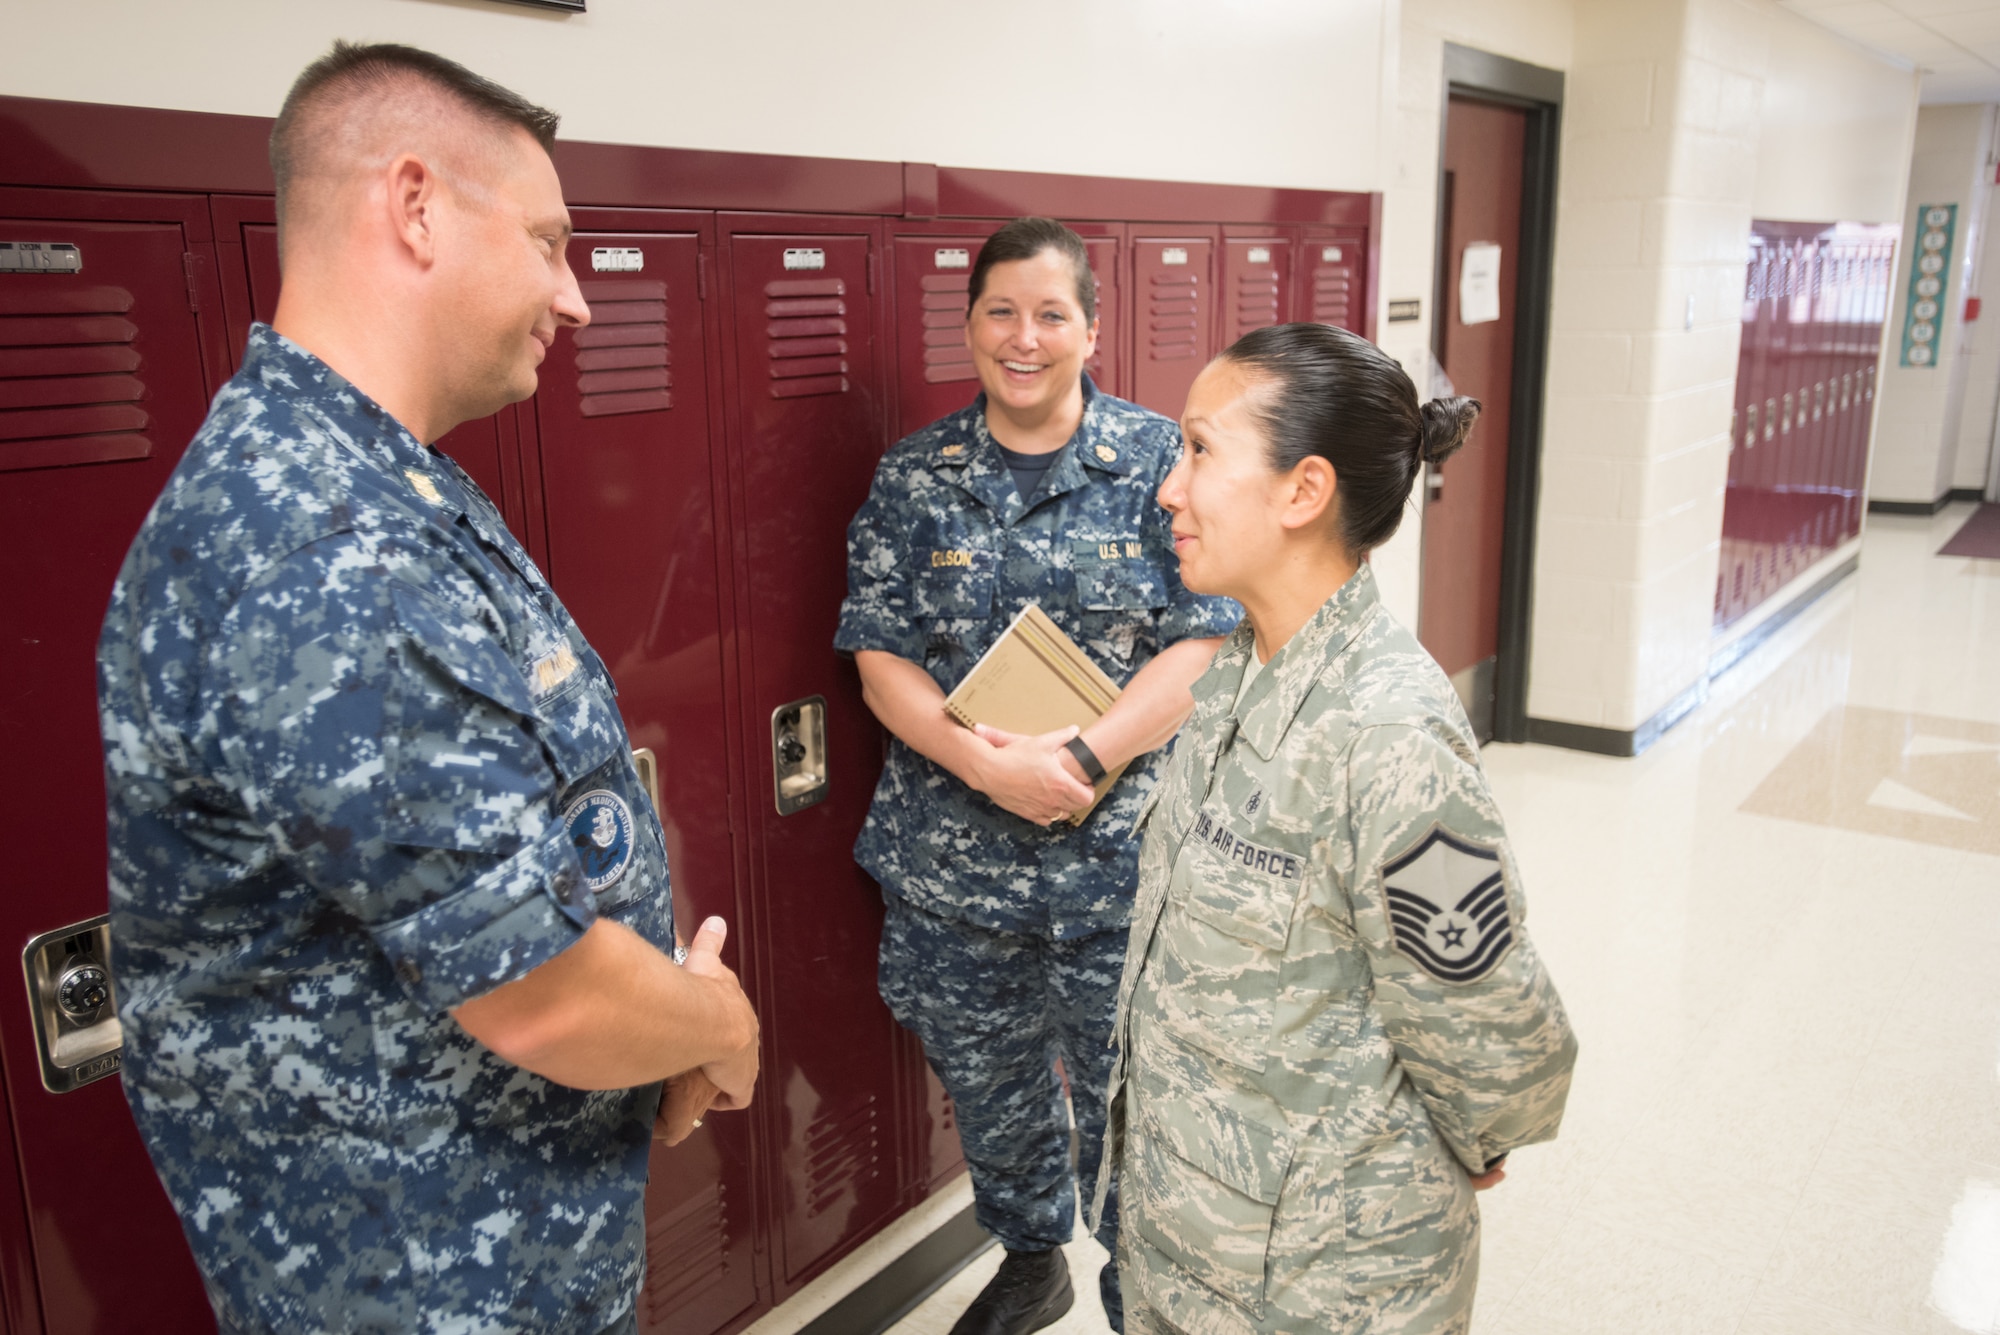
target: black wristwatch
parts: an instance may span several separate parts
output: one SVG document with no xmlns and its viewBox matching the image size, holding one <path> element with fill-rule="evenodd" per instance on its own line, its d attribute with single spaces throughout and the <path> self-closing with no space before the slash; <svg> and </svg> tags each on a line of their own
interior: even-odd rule
<svg viewBox="0 0 2000 1335">
<path fill-rule="evenodd" d="M 1107 772 L 1095 754 L 1080 736 L 1070 740 L 1065 746 L 1093 785 L 1103 780 Z"/>
</svg>

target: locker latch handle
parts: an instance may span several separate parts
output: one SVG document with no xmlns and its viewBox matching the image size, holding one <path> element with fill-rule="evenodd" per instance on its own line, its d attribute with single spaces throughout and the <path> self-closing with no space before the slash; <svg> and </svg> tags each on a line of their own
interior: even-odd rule
<svg viewBox="0 0 2000 1335">
<path fill-rule="evenodd" d="M 35 936 L 24 949 L 23 960 L 32 1025 L 36 1036 L 42 1082 L 51 1093 L 63 1094 L 120 1071 L 122 1064 L 122 1036 L 111 969 L 108 916 L 101 916 Z"/>
<path fill-rule="evenodd" d="M 824 800 L 829 786 L 826 756 L 826 701 L 817 694 L 776 708 L 771 715 L 771 737 L 775 806 L 779 816 L 789 815 Z"/>
</svg>

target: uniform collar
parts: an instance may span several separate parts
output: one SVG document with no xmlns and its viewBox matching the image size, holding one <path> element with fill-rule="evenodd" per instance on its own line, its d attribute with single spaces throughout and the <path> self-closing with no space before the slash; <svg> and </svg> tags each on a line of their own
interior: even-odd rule
<svg viewBox="0 0 2000 1335">
<path fill-rule="evenodd" d="M 1215 656 L 1211 669 L 1193 687 L 1197 716 L 1204 724 L 1228 713 L 1235 717 L 1240 735 L 1264 761 L 1272 760 L 1306 697 L 1333 659 L 1349 646 L 1379 609 L 1380 598 L 1370 565 L 1364 562 L 1355 573 L 1269 661 L 1239 703 L 1235 697 L 1250 654 L 1254 652 L 1254 631 L 1245 617 Z"/>
<path fill-rule="evenodd" d="M 952 425 L 939 433 L 931 452 L 931 468 L 992 510 L 1004 524 L 1012 525 L 1032 508 L 1019 497 L 1012 476 L 986 423 L 986 397 L 982 391 L 968 408 L 955 415 Z M 1054 497 L 1085 487 L 1090 480 L 1086 470 L 1113 475 L 1128 475 L 1138 463 L 1127 443 L 1113 438 L 1100 392 L 1087 374 L 1082 377 L 1083 414 L 1078 427 L 1044 477 L 1033 503 L 1037 506 Z"/>
<path fill-rule="evenodd" d="M 439 513 L 448 524 L 454 515 L 468 513 L 468 504 L 453 469 L 443 466 L 437 453 L 418 442 L 400 421 L 312 353 L 261 322 L 252 325 L 241 370 L 269 391 L 314 409 L 326 429 L 347 448 L 396 479 L 426 512 Z"/>
</svg>

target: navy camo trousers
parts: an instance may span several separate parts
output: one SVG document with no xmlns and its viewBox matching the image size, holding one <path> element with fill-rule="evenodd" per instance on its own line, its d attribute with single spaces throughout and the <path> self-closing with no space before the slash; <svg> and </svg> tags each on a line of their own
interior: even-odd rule
<svg viewBox="0 0 2000 1335">
<path fill-rule="evenodd" d="M 1057 941 L 996 930 L 928 913 L 889 893 L 880 954 L 879 990 L 898 1021 L 921 1038 L 929 1062 L 951 1097 L 974 1188 L 977 1222 L 1010 1250 L 1042 1251 L 1071 1240 L 1077 1211 L 1076 1179 L 1094 1190 L 1103 1144 L 1116 998 L 1128 936 L 1124 928 L 1080 939 Z M 1059 1056 L 1068 1075 L 1079 1153 L 1073 1170 L 1069 1119 L 1053 1064 Z M 1115 1261 L 1099 1277 L 1106 1309 L 1116 1329 L 1120 1307 Z M 1116 1257 L 1117 1201 L 1115 1184 L 1096 1237 Z"/>
</svg>

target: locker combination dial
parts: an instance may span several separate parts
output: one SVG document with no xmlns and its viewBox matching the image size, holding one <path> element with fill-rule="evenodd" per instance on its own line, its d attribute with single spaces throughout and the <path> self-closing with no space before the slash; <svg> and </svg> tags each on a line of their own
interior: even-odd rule
<svg viewBox="0 0 2000 1335">
<path fill-rule="evenodd" d="M 826 702 L 822 696 L 813 696 L 778 707 L 771 716 L 775 808 L 780 816 L 790 815 L 822 801 L 829 791 L 826 752 Z"/>
<path fill-rule="evenodd" d="M 109 978 L 104 969 L 94 964 L 86 964 L 72 969 L 63 975 L 58 984 L 58 1003 L 65 1012 L 80 1019 L 92 1017 L 110 999 Z"/>
</svg>

